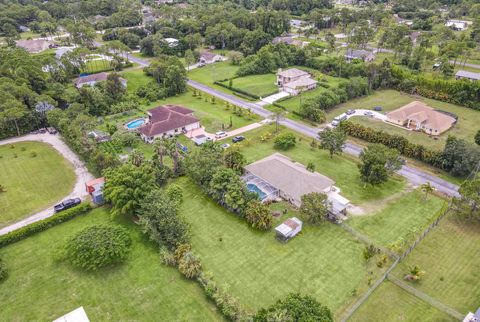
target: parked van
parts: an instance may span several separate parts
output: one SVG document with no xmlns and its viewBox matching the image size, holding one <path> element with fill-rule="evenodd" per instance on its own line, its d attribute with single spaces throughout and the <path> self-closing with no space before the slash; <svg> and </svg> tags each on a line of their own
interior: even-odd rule
<svg viewBox="0 0 480 322">
<path fill-rule="evenodd" d="M 331 123 L 334 126 L 338 126 L 340 123 L 341 122 L 347 119 L 347 114 L 344 113 L 340 115 L 336 117 L 335 117 Z"/>
</svg>

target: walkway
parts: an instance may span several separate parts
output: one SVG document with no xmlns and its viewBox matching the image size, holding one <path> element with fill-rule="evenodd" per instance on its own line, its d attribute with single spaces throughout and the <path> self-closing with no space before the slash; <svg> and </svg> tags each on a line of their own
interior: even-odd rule
<svg viewBox="0 0 480 322">
<path fill-rule="evenodd" d="M 54 135 L 46 133 L 48 134 L 31 134 L 19 137 L 16 137 L 0 141 L 0 145 L 10 144 L 25 141 L 37 141 L 46 143 L 50 145 L 72 163 L 76 177 L 76 182 L 72 192 L 67 196 L 58 201 L 71 198 L 81 198 L 83 201 L 88 195 L 85 190 L 85 183 L 95 177 L 89 172 L 82 161 L 78 157 L 61 139 L 60 135 Z M 54 214 L 53 205 L 48 208 L 32 215 L 31 216 L 4 228 L 0 229 L 0 235 L 3 235 L 9 232 L 49 217 Z"/>
</svg>

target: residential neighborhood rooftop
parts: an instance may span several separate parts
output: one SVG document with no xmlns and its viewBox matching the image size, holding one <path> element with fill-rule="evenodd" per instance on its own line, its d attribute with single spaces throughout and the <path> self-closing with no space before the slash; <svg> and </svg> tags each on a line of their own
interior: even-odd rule
<svg viewBox="0 0 480 322">
<path fill-rule="evenodd" d="M 288 78 L 292 78 L 304 76 L 309 76 L 309 73 L 305 71 L 295 68 L 292 68 L 284 70 L 279 70 L 277 74 L 277 75 Z"/>
<path fill-rule="evenodd" d="M 465 78 L 473 80 L 480 80 L 480 73 L 473 72 L 462 70 L 460 70 L 456 72 L 455 77 L 460 78 Z"/>
<path fill-rule="evenodd" d="M 147 110 L 150 117 L 150 121 L 139 129 L 140 133 L 148 137 L 152 137 L 156 135 L 180 128 L 193 123 L 200 122 L 197 118 L 193 116 L 193 111 L 185 107 L 176 105 L 166 105 L 162 106 L 159 106 L 153 109 Z"/>
</svg>

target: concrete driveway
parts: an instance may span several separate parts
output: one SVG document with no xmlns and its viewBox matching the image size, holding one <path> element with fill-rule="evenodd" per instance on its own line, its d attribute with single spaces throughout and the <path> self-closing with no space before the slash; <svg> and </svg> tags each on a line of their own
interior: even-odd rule
<svg viewBox="0 0 480 322">
<path fill-rule="evenodd" d="M 280 91 L 280 92 L 269 96 L 261 99 L 261 102 L 257 103 L 261 105 L 263 104 L 261 103 L 271 104 L 274 102 L 286 97 L 290 96 L 290 94 L 284 91 Z"/>
<path fill-rule="evenodd" d="M 54 214 L 53 206 L 63 200 L 71 198 L 80 198 L 84 201 L 88 195 L 85 189 L 85 183 L 93 179 L 94 177 L 88 170 L 83 162 L 79 158 L 61 139 L 60 135 L 47 134 L 31 134 L 19 137 L 10 138 L 0 141 L 0 145 L 11 144 L 26 141 L 37 141 L 46 143 L 50 145 L 72 163 L 76 177 L 76 183 L 71 193 L 56 202 L 49 207 L 9 226 L 0 229 L 0 235 L 2 235 L 32 223 L 49 217 Z"/>
<path fill-rule="evenodd" d="M 376 111 L 364 109 L 356 109 L 354 114 L 348 115 L 347 114 L 347 119 L 352 118 L 350 117 L 357 116 L 372 117 L 376 119 L 384 121 L 387 119 L 386 115 Z M 367 115 L 364 114 L 368 112 L 369 113 L 371 113 L 371 116 Z"/>
</svg>

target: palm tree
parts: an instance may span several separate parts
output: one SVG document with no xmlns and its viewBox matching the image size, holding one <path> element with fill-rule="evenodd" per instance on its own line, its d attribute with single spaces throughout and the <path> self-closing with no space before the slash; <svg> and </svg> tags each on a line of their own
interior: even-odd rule
<svg viewBox="0 0 480 322">
<path fill-rule="evenodd" d="M 166 139 L 162 138 L 158 138 L 155 140 L 154 147 L 155 151 L 159 157 L 160 166 L 163 166 L 163 158 L 167 153 L 167 149 L 166 145 L 167 145 Z"/>
<path fill-rule="evenodd" d="M 421 191 L 425 193 L 425 199 L 427 199 L 428 195 L 434 192 L 435 188 L 429 183 L 431 182 L 427 182 L 421 185 Z"/>
<path fill-rule="evenodd" d="M 144 159 L 144 155 L 141 151 L 135 150 L 133 150 L 131 154 L 131 158 L 132 164 L 133 164 L 138 167 L 143 163 Z"/>
</svg>

